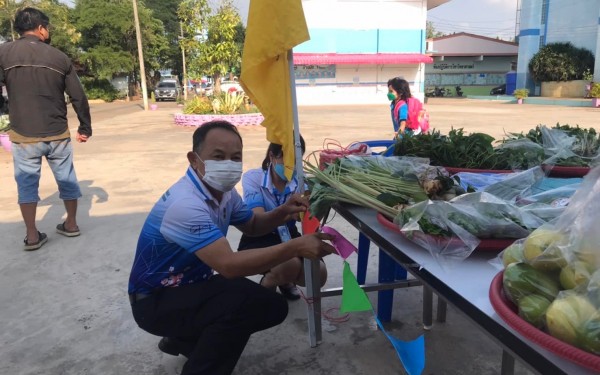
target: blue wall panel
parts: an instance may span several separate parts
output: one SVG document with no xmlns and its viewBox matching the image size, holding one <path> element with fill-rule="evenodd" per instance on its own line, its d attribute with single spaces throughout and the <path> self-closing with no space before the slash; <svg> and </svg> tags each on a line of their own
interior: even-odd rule
<svg viewBox="0 0 600 375">
<path fill-rule="evenodd" d="M 425 34 L 423 30 L 379 30 L 379 53 L 424 53 L 425 45 Z"/>
<path fill-rule="evenodd" d="M 294 51 L 300 53 L 421 53 L 424 49 L 424 30 L 359 30 L 336 29 L 310 29 L 310 40 L 294 48 Z"/>
<path fill-rule="evenodd" d="M 377 30 L 335 30 L 336 40 L 336 53 L 376 53 L 377 41 Z"/>
</svg>

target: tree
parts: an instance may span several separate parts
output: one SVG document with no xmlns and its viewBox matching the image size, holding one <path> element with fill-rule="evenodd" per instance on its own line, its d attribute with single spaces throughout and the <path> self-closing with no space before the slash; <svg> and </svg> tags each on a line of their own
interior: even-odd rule
<svg viewBox="0 0 600 375">
<path fill-rule="evenodd" d="M 52 45 L 65 53 L 72 59 L 76 60 L 78 55 L 77 44 L 81 36 L 72 22 L 71 8 L 57 0 L 29 0 L 18 2 L 14 0 L 0 0 L 0 31 L 0 35 L 7 40 L 15 40 L 18 36 L 14 31 L 13 19 L 16 12 L 19 8 L 28 6 L 38 8 L 49 17 L 51 27 Z"/>
<path fill-rule="evenodd" d="M 36 7 L 46 14 L 50 18 L 52 45 L 68 55 L 72 60 L 78 60 L 78 44 L 82 36 L 78 31 L 72 20 L 72 9 L 57 0 L 38 0 L 36 1 L 25 1 L 23 5 L 28 5 Z"/>
<path fill-rule="evenodd" d="M 428 39 L 440 37 L 445 35 L 445 34 L 436 30 L 434 25 L 432 21 L 426 21 L 426 38 Z"/>
<path fill-rule="evenodd" d="M 183 49 L 188 57 L 187 61 L 194 61 L 200 50 L 200 46 L 203 42 L 205 38 L 205 22 L 207 17 L 210 13 L 210 8 L 207 0 L 182 0 L 177 11 L 182 33 L 179 43 L 179 47 Z M 187 68 L 187 76 L 196 79 L 202 77 L 203 71 L 193 70 Z"/>
<path fill-rule="evenodd" d="M 7 40 L 15 40 L 17 37 L 13 27 L 14 15 L 16 11 L 19 7 L 15 0 L 0 0 L 0 36 Z"/>
<path fill-rule="evenodd" d="M 81 60 L 87 67 L 92 75 L 101 79 L 110 79 L 119 74 L 128 74 L 130 84 L 130 91 L 136 91 L 138 81 L 139 69 L 135 29 L 132 4 L 131 0 L 115 0 L 107 1 L 85 0 L 77 0 L 75 8 L 73 12 L 76 26 L 82 34 L 80 46 L 83 51 Z M 142 34 L 145 64 L 148 77 L 151 70 L 158 70 L 164 60 L 168 49 L 168 45 L 162 22 L 152 16 L 152 11 L 140 3 L 138 8 Z"/>
<path fill-rule="evenodd" d="M 145 0 L 146 7 L 152 10 L 154 17 L 160 20 L 163 24 L 165 37 L 168 43 L 168 48 L 164 56 L 164 61 L 161 61 L 162 67 L 171 69 L 176 75 L 180 75 L 182 71 L 182 63 L 181 50 L 179 45 L 179 41 L 181 34 L 181 24 L 177 12 L 182 0 Z"/>
<path fill-rule="evenodd" d="M 557 81 L 566 81 L 583 79 L 584 73 L 588 70 L 593 71 L 595 60 L 593 53 L 585 48 L 578 48 L 569 42 L 565 43 L 551 43 L 541 48 L 531 59 L 528 66 L 534 80 L 538 82 Z"/>
<path fill-rule="evenodd" d="M 185 1 L 181 3 L 196 3 L 196 7 L 191 9 L 197 13 L 189 12 L 179 12 L 185 26 L 186 20 L 193 19 L 198 23 L 188 27 L 188 36 L 185 42 L 190 55 L 189 69 L 192 75 L 200 76 L 204 73 L 213 77 L 215 93 L 220 93 L 220 82 L 222 75 L 231 71 L 241 64 L 242 44 L 239 39 L 243 37 L 243 27 L 240 28 L 241 18 L 231 0 L 222 0 L 220 5 L 216 12 L 207 12 L 207 7 L 206 1 L 194 0 Z M 194 34 L 193 38 L 188 37 Z"/>
</svg>

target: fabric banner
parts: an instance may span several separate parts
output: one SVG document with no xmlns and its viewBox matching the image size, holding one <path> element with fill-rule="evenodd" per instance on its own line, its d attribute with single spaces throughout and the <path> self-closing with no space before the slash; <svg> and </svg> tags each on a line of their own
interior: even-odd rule
<svg viewBox="0 0 600 375">
<path fill-rule="evenodd" d="M 267 140 L 283 146 L 285 173 L 289 180 L 292 179 L 295 163 L 294 153 L 293 112 L 291 97 L 290 73 L 287 54 L 295 46 L 310 39 L 304 15 L 301 0 L 251 0 L 250 5 L 242 62 L 242 71 L 240 82 L 249 98 L 253 101 L 260 110 L 265 119 L 262 124 L 267 130 Z"/>
</svg>

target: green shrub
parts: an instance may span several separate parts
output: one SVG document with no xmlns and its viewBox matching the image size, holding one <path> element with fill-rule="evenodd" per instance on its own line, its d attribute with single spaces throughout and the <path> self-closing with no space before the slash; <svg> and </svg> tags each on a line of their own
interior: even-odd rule
<svg viewBox="0 0 600 375">
<path fill-rule="evenodd" d="M 9 115 L 5 114 L 7 115 L 0 115 L 0 133 L 2 133 L 6 132 L 10 130 L 10 126 Z"/>
<path fill-rule="evenodd" d="M 192 99 L 187 101 L 183 109 L 183 114 L 208 114 L 213 113 L 213 107 L 211 101 L 206 97 L 197 96 Z"/>
<path fill-rule="evenodd" d="M 551 43 L 541 48 L 532 58 L 529 63 L 529 68 L 534 80 L 538 82 L 557 81 L 567 81 L 583 79 L 585 72 L 594 69 L 595 58 L 592 52 L 584 48 L 578 48 L 568 42 L 566 43 Z"/>
<path fill-rule="evenodd" d="M 600 83 L 594 83 L 591 88 L 590 92 L 590 96 L 594 98 L 600 98 Z"/>
<path fill-rule="evenodd" d="M 111 102 L 117 99 L 121 96 L 119 91 L 106 79 L 102 79 L 88 78 L 86 77 L 81 79 L 81 82 L 87 95 L 88 99 L 99 99 L 103 100 L 107 102 Z"/>
<path fill-rule="evenodd" d="M 234 93 L 220 93 L 213 101 L 213 106 L 216 112 L 220 114 L 232 114 L 237 113 L 240 108 L 244 102 L 245 96 L 244 94 Z"/>
<path fill-rule="evenodd" d="M 514 97 L 518 99 L 522 99 L 528 97 L 529 93 L 529 90 L 525 88 L 519 88 L 521 89 L 516 89 L 513 93 Z"/>
</svg>

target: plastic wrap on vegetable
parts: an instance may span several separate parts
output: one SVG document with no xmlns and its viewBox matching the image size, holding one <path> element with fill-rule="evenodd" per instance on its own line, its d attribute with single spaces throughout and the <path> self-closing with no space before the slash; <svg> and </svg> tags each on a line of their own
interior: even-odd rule
<svg viewBox="0 0 600 375">
<path fill-rule="evenodd" d="M 480 239 L 491 238 L 513 238 L 517 239 L 525 237 L 535 228 L 543 224 L 542 220 L 535 216 L 523 212 L 517 207 L 487 193 L 468 193 L 455 198 L 449 202 L 441 201 L 427 201 L 404 208 L 395 220 L 407 237 L 427 250 L 438 259 L 456 260 L 466 258 L 479 245 Z"/>
<path fill-rule="evenodd" d="M 525 261 L 532 265 L 534 268 L 545 271 L 558 271 L 568 263 L 567 260 L 568 256 L 565 252 L 565 248 L 568 246 L 569 242 L 568 234 L 552 224 L 546 224 L 533 231 L 524 241 L 524 255 Z"/>
<path fill-rule="evenodd" d="M 559 294 L 546 311 L 545 322 L 546 327 L 549 334 L 569 344 L 594 353 L 600 353 L 598 330 L 599 332 L 600 316 L 597 307 L 592 303 L 588 297 L 573 291 L 564 291 Z"/>
<path fill-rule="evenodd" d="M 496 154 L 505 156 L 506 163 L 510 165 L 512 170 L 520 170 L 529 169 L 540 165 L 545 158 L 544 148 L 540 145 L 526 138 L 522 138 L 518 139 L 514 139 L 503 142 L 495 148 Z"/>
<path fill-rule="evenodd" d="M 407 174 L 418 175 L 432 168 L 429 163 L 429 159 L 427 158 L 403 156 L 404 157 L 391 156 L 387 157 L 379 155 L 367 156 L 368 157 L 351 155 L 341 160 L 344 166 L 350 166 L 367 170 L 374 168 L 378 168 L 387 171 L 392 175 L 398 175 L 402 176 Z"/>
<path fill-rule="evenodd" d="M 521 316 L 533 324 L 545 330 L 551 335 L 567 343 L 600 356 L 600 190 L 600 167 L 595 167 L 582 181 L 579 188 L 571 198 L 570 203 L 553 224 L 547 224 L 533 231 L 523 242 L 523 263 L 512 263 L 508 249 L 505 250 L 507 261 L 503 280 L 505 293 L 518 305 Z M 549 279 L 561 292 L 554 298 L 548 293 L 532 292 L 533 285 L 525 280 L 532 279 L 540 285 L 549 285 Z M 551 302 L 544 314 L 545 318 L 541 324 L 538 318 L 546 302 L 537 297 L 531 297 L 532 301 L 523 299 L 533 293 L 546 298 Z M 518 254 L 513 256 L 518 260 Z M 515 270 L 516 265 L 520 266 Z"/>
<path fill-rule="evenodd" d="M 571 184 L 547 190 L 541 190 L 539 186 L 534 186 L 517 199 L 517 205 L 523 210 L 529 212 L 545 221 L 549 222 L 557 218 L 566 208 L 576 190 L 580 188 L 581 185 L 579 177 L 572 179 L 560 179 L 567 181 L 572 180 Z M 544 178 L 544 181 L 553 179 Z"/>
<path fill-rule="evenodd" d="M 452 211 L 450 203 L 442 201 L 424 201 L 406 208 L 395 218 L 395 223 L 399 225 L 403 233 L 412 241 L 429 251 L 431 255 L 443 265 L 449 264 L 466 259 L 479 244 L 480 240 L 474 236 L 468 231 L 460 226 L 448 220 L 444 219 L 448 211 Z"/>
<path fill-rule="evenodd" d="M 554 128 L 549 128 L 545 126 L 540 126 L 541 139 L 547 158 L 543 164 L 576 167 L 584 167 L 593 165 L 594 159 L 597 158 L 600 146 L 600 140 L 594 128 L 586 129 L 564 125 L 562 126 L 558 125 Z"/>
<path fill-rule="evenodd" d="M 526 263 L 520 262 L 510 264 L 505 268 L 503 276 L 503 282 L 504 292 L 511 301 L 518 305 L 521 299 L 526 296 L 533 294 L 542 296 L 552 302 L 560 291 L 560 287 L 557 278 L 548 273 L 539 270 Z"/>
<path fill-rule="evenodd" d="M 500 253 L 498 254 L 498 258 L 503 267 L 504 268 L 513 263 L 517 263 L 524 262 L 524 248 L 523 244 L 524 240 L 520 239 L 514 242 L 513 244 L 506 248 Z"/>
<path fill-rule="evenodd" d="M 453 177 L 458 177 L 461 187 L 466 190 L 482 191 L 484 189 L 488 186 L 498 182 L 504 181 L 504 180 L 512 175 L 511 173 L 478 173 L 464 172 L 460 172 L 453 175 Z"/>
<path fill-rule="evenodd" d="M 543 179 L 545 175 L 544 171 L 539 167 L 535 167 L 522 172 L 511 174 L 510 176 L 503 180 L 490 185 L 482 190 L 509 202 L 515 202 L 519 196 L 533 185 L 537 183 Z"/>
</svg>

